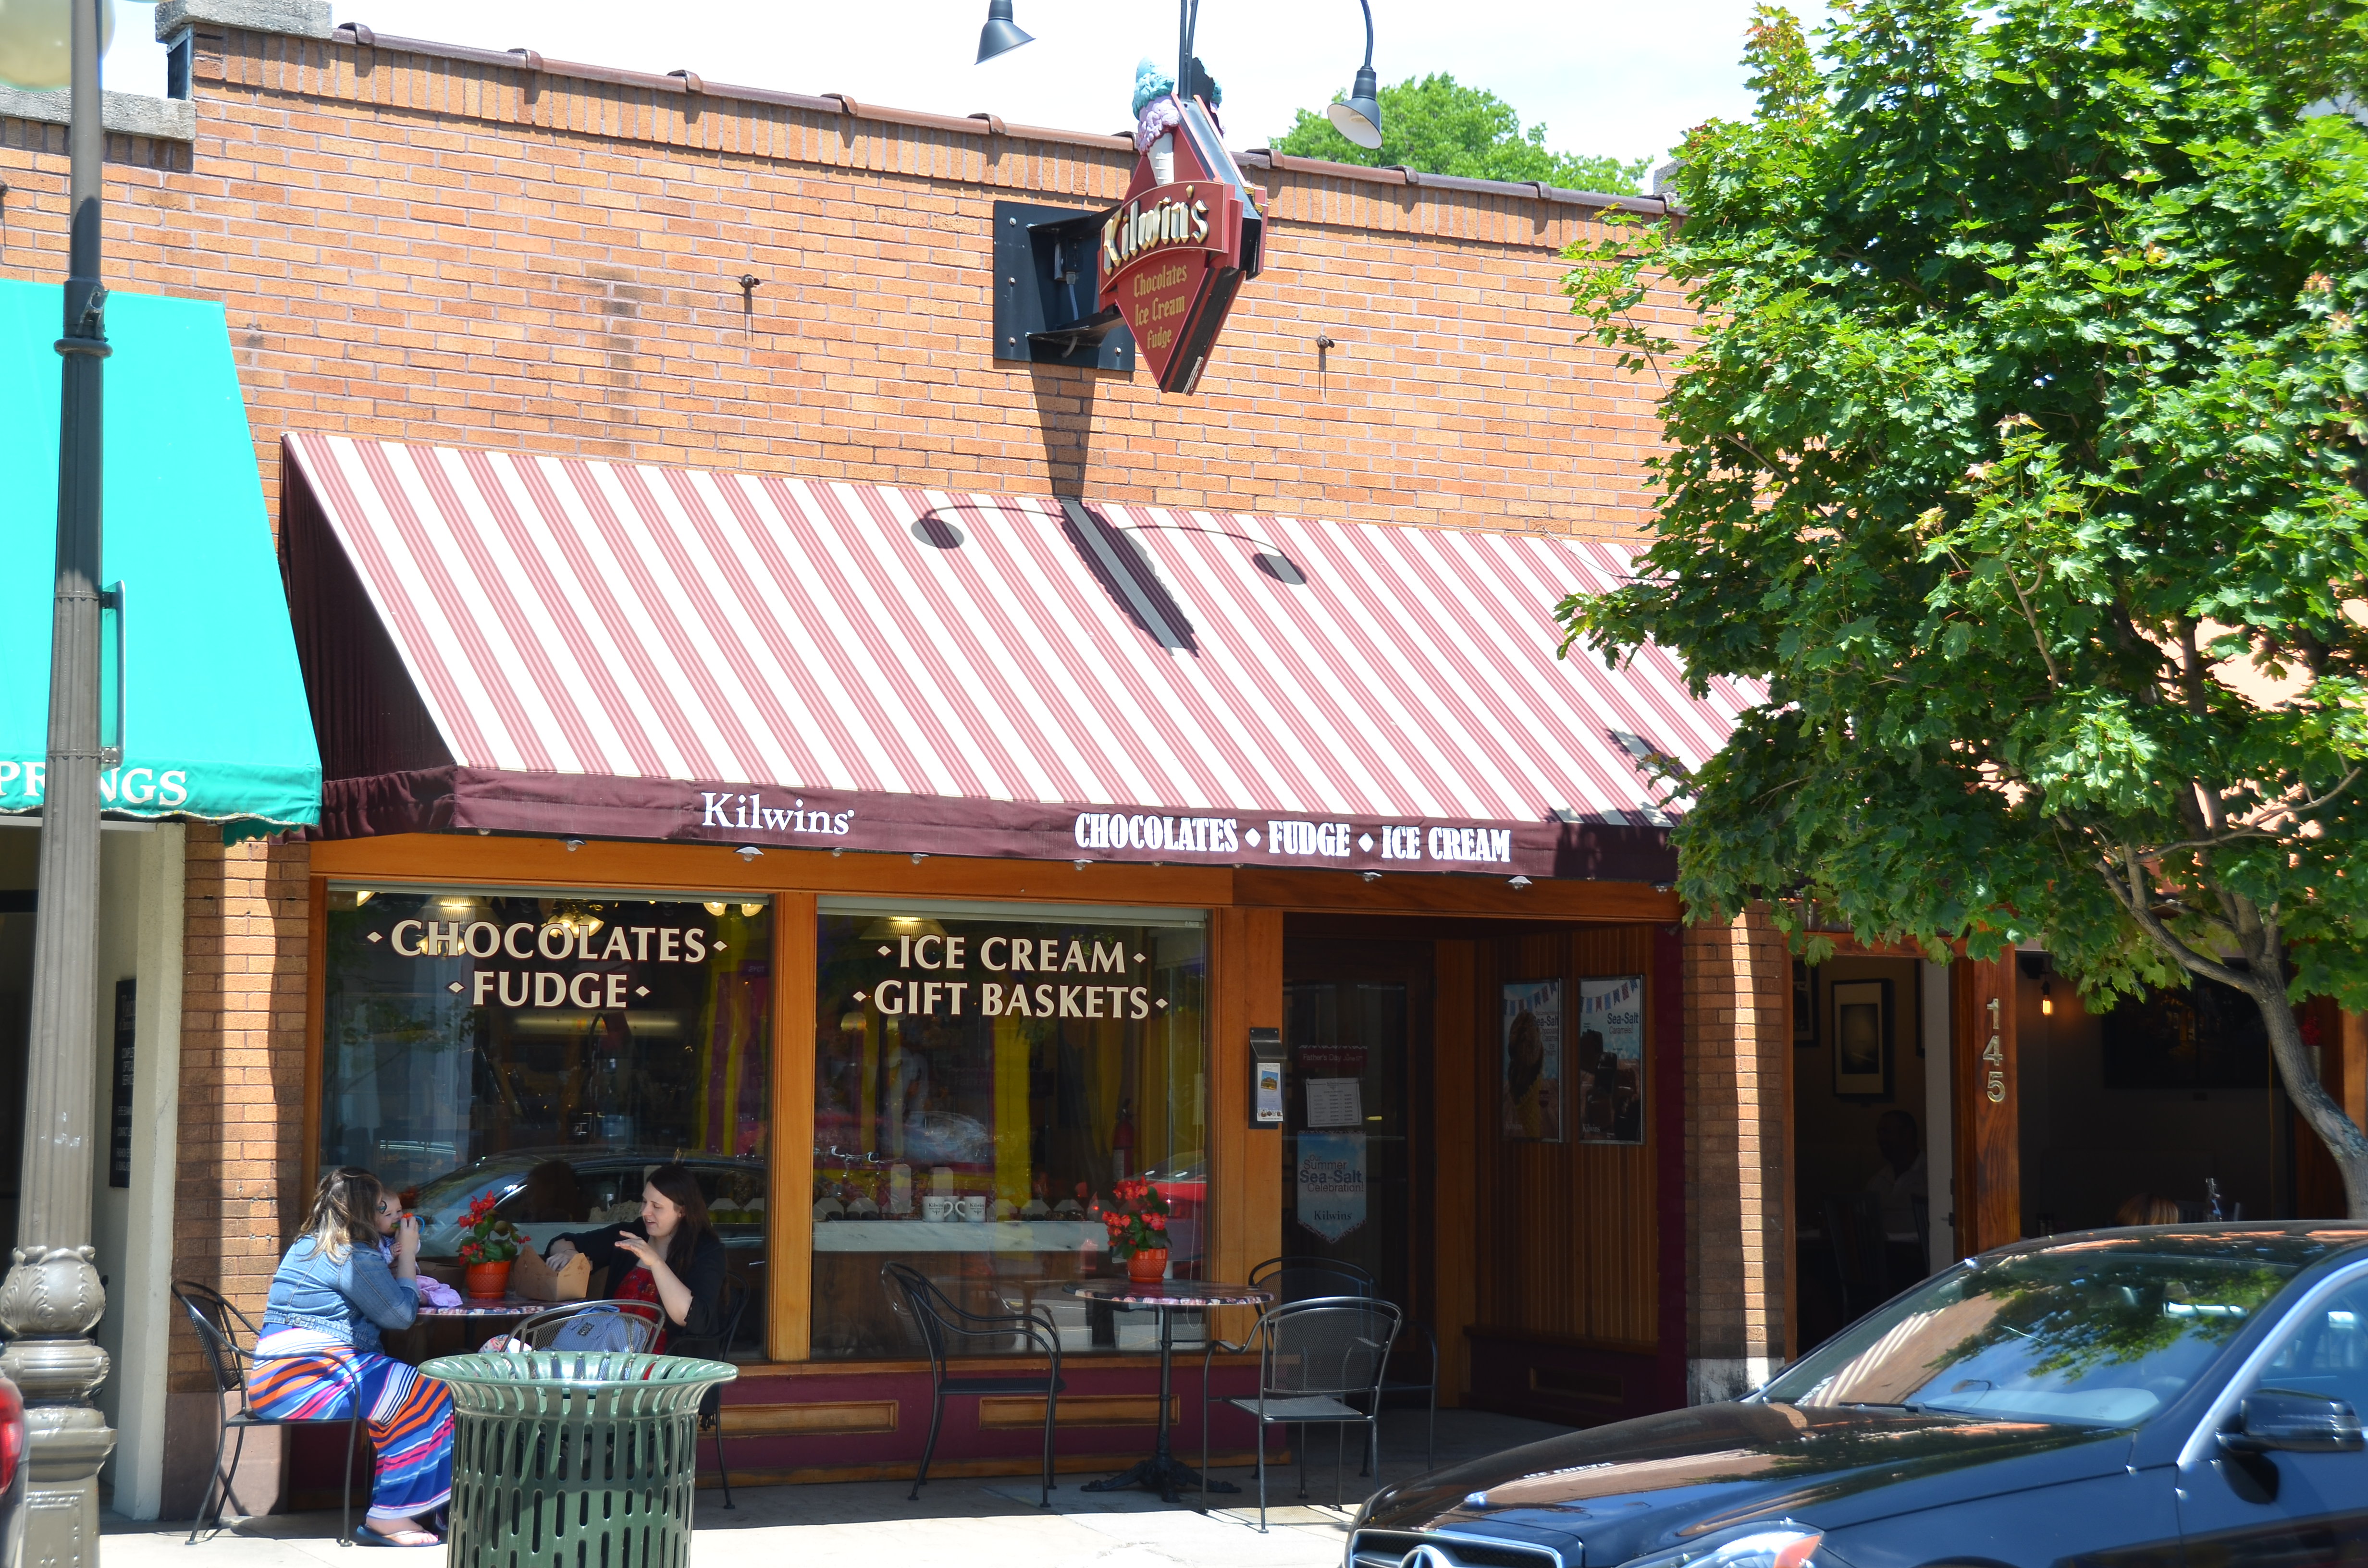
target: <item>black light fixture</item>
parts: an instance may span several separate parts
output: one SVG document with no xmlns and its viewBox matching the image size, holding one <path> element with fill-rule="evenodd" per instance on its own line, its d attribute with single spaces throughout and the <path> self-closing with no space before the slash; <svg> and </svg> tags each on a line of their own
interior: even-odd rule
<svg viewBox="0 0 2368 1568">
<path fill-rule="evenodd" d="M 982 28 L 976 62 L 981 63 L 1010 50 L 1032 41 L 1032 36 L 1019 28 L 1014 21 L 1012 0 L 990 0 L 988 18 Z"/>
<path fill-rule="evenodd" d="M 1366 44 L 1364 62 L 1357 73 L 1349 97 L 1327 107 L 1329 121 L 1353 143 L 1372 150 L 1382 146 L 1382 112 L 1378 101 L 1378 79 L 1372 62 L 1374 37 L 1370 0 L 1360 0 L 1365 20 Z M 988 18 L 981 31 L 977 63 L 1033 40 L 1013 20 L 1012 0 L 990 0 Z M 1193 35 L 1197 32 L 1198 0 L 1179 0 L 1179 53 L 1177 81 L 1186 92 L 1193 86 L 1192 69 L 1198 62 L 1192 52 Z"/>
<path fill-rule="evenodd" d="M 1377 149 L 1383 144 L 1382 111 L 1377 99 L 1378 79 L 1372 63 L 1373 34 L 1369 0 L 1360 0 L 1366 23 L 1367 44 L 1364 62 L 1357 73 L 1349 98 L 1328 105 L 1326 114 L 1335 128 L 1351 142 L 1368 149 Z"/>
</svg>

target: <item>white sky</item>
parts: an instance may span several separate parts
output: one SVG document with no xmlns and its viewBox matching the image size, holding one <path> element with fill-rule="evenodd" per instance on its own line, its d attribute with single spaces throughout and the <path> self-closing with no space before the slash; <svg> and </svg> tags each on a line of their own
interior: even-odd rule
<svg viewBox="0 0 2368 1568">
<path fill-rule="evenodd" d="M 1126 127 L 1134 62 L 1146 53 L 1173 69 L 1177 11 L 1164 0 L 1121 6 L 1108 0 L 1015 0 L 1017 22 L 1037 40 L 982 66 L 973 62 L 985 0 L 336 0 L 336 21 L 359 21 L 383 33 L 491 48 L 532 47 L 547 56 L 657 73 L 686 67 L 717 82 L 812 93 L 843 93 L 860 101 L 956 114 L 990 110 L 1011 121 L 1103 132 Z M 1505 98 L 1558 150 L 1660 160 L 1690 127 L 1712 116 L 1742 118 L 1751 108 L 1736 62 L 1752 0 L 1681 0 L 1586 5 L 1556 0 L 1373 0 L 1376 69 L 1385 84 L 1441 70 Z M 1224 122 L 1235 147 L 1261 146 L 1288 129 L 1294 108 L 1318 108 L 1349 84 L 1363 52 L 1362 21 L 1355 0 L 1203 0 L 1197 51 L 1225 92 Z M 148 5 L 119 3 L 117 42 L 105 65 L 110 88 L 161 95 L 164 68 Z"/>
</svg>

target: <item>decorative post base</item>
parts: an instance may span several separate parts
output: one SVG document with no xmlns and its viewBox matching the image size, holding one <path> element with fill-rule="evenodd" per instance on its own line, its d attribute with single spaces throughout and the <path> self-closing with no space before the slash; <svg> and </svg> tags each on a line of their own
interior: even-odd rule
<svg viewBox="0 0 2368 1568">
<path fill-rule="evenodd" d="M 28 1484 L 23 1568 L 97 1568 L 100 1538 L 96 1474 L 111 1451 L 117 1437 L 89 1396 L 106 1381 L 110 1358 L 87 1335 L 103 1314 L 105 1300 L 92 1246 L 17 1248 L 10 1271 L 0 1285 L 0 1324 L 12 1338 L 0 1356 L 0 1369 L 17 1384 L 27 1406 Z"/>
</svg>

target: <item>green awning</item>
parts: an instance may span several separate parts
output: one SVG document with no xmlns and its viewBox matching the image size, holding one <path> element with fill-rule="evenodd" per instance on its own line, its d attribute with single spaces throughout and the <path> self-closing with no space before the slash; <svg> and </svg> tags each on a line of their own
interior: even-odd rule
<svg viewBox="0 0 2368 1568">
<path fill-rule="evenodd" d="M 104 582 L 123 585 L 123 763 L 102 775 L 103 803 L 111 813 L 294 826 L 318 822 L 322 771 L 223 310 L 215 302 L 111 292 L 107 310 Z M 45 758 L 56 512 L 62 294 L 60 287 L 0 280 L 0 813 L 39 811 Z M 111 683 L 102 726 L 115 739 Z M 112 682 L 114 625 L 108 621 L 107 659 Z"/>
</svg>

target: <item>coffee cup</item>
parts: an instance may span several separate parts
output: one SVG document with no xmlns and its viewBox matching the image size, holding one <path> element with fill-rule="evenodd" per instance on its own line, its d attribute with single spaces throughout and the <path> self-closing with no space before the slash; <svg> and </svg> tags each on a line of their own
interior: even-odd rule
<svg viewBox="0 0 2368 1568">
<path fill-rule="evenodd" d="M 963 1195 L 957 1199 L 960 1216 L 964 1221 L 980 1222 L 985 1220 L 985 1195 Z"/>
<path fill-rule="evenodd" d="M 925 1221 L 932 1222 L 945 1222 L 951 1218 L 955 1201 L 951 1197 L 935 1194 L 929 1194 L 923 1197 L 923 1210 Z"/>
</svg>

